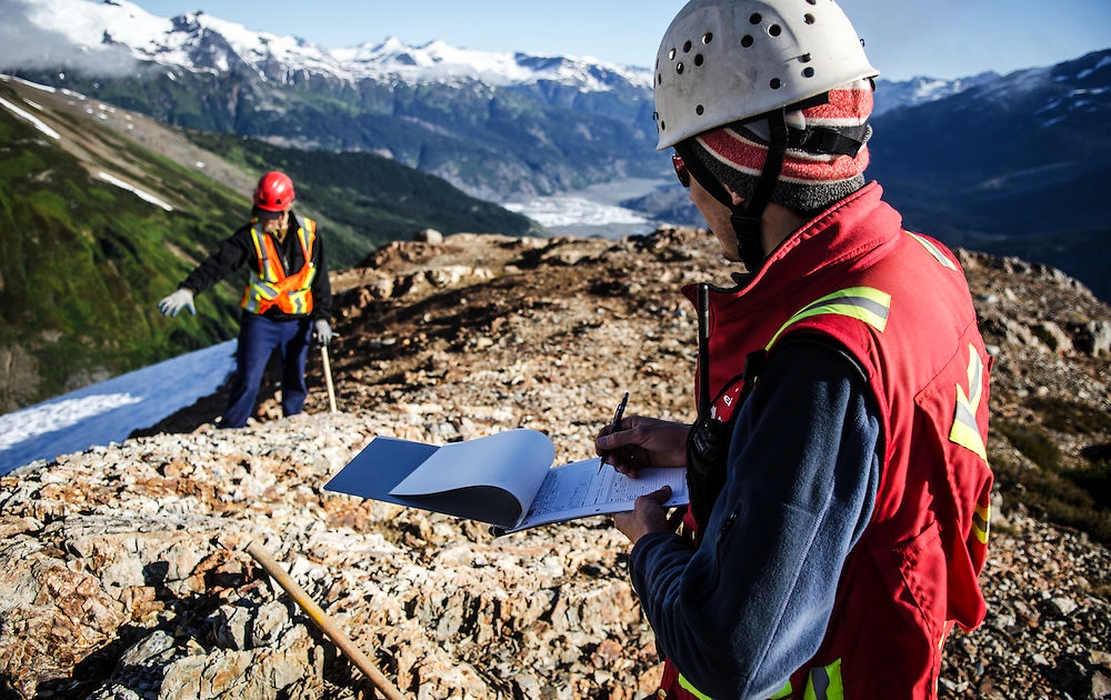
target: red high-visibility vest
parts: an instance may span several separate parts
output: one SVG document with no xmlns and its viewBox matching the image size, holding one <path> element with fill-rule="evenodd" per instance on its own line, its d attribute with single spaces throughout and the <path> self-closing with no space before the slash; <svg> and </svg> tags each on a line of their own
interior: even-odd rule
<svg viewBox="0 0 1111 700">
<path fill-rule="evenodd" d="M 944 642 L 954 622 L 969 630 L 981 623 L 987 610 L 977 580 L 986 556 L 992 475 L 986 460 L 990 360 L 980 336 L 968 286 L 956 257 L 936 240 L 902 230 L 900 215 L 880 200 L 882 190 L 872 183 L 788 238 L 744 288 L 709 292 L 709 396 L 718 397 L 713 410 L 727 421 L 738 408 L 744 359 L 751 353 L 773 352 L 776 344 L 796 333 L 820 334 L 844 346 L 861 365 L 879 409 L 884 447 L 879 488 L 870 522 L 845 561 L 827 631 L 816 656 L 796 671 L 775 698 L 808 699 L 935 698 Z M 670 699 L 707 698 L 668 659 L 659 696 Z"/>
</svg>

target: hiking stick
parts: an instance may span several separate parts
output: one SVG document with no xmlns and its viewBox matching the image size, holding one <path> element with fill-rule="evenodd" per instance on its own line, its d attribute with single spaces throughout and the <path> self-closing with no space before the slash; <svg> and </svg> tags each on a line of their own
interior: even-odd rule
<svg viewBox="0 0 1111 700">
<path fill-rule="evenodd" d="M 330 412 L 334 414 L 337 410 L 334 387 L 327 344 L 321 344 L 321 351 L 330 407 Z"/>
<path fill-rule="evenodd" d="M 362 672 L 383 695 L 388 700 L 405 700 L 400 692 L 370 661 L 333 621 L 286 572 L 258 542 L 251 541 L 245 549 L 262 567 L 267 573 L 279 583 L 282 587 L 309 616 L 313 621 Z"/>
</svg>

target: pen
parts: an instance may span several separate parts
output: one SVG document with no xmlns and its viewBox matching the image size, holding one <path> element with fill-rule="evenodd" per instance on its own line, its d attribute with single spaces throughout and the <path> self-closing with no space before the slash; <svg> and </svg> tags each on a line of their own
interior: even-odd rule
<svg viewBox="0 0 1111 700">
<path fill-rule="evenodd" d="M 614 417 L 607 427 L 607 432 L 612 432 L 617 426 L 622 417 L 629 398 L 629 392 L 625 392 L 625 393 L 615 412 Z M 604 455 L 600 457 L 598 472 L 600 472 L 605 463 L 605 457 Z"/>
</svg>

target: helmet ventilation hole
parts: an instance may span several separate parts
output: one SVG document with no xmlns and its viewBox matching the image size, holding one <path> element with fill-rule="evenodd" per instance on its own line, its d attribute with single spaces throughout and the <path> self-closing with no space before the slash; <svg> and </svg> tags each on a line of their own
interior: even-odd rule
<svg viewBox="0 0 1111 700">
<path fill-rule="evenodd" d="M 768 34 L 773 37 L 778 37 L 782 32 L 781 26 L 777 24 L 774 24 L 768 27 Z"/>
<path fill-rule="evenodd" d="M 814 76 L 815 72 L 813 67 L 805 67 L 801 73 L 804 78 L 810 78 Z"/>
<path fill-rule="evenodd" d="M 809 25 L 814 24 L 816 20 L 814 15 L 808 13 L 804 15 L 804 22 Z"/>
<path fill-rule="evenodd" d="M 708 32 L 703 35 L 702 40 L 703 45 L 708 45 L 713 39 L 713 32 Z"/>
<path fill-rule="evenodd" d="M 693 46 L 691 40 L 686 40 L 683 46 L 683 52 L 688 54 L 691 50 Z"/>
<path fill-rule="evenodd" d="M 774 78 L 770 80 L 769 85 L 772 89 L 779 89 L 782 85 L 782 81 L 778 78 Z"/>
<path fill-rule="evenodd" d="M 753 13 L 749 19 L 750 24 L 754 25 L 758 25 L 762 20 L 762 16 L 758 13 Z"/>
<path fill-rule="evenodd" d="M 704 106 L 700 104 L 696 106 L 695 111 L 697 115 L 701 116 L 704 114 L 705 110 Z"/>
<path fill-rule="evenodd" d="M 749 48 L 753 46 L 754 42 L 754 38 L 750 35 L 746 35 L 742 37 L 741 42 L 742 47 Z"/>
<path fill-rule="evenodd" d="M 694 60 L 695 66 L 702 66 L 704 62 L 704 58 L 703 54 L 695 54 Z"/>
<path fill-rule="evenodd" d="M 676 64 L 676 74 L 681 75 L 685 72 L 685 68 L 684 63 L 680 62 Z"/>
</svg>

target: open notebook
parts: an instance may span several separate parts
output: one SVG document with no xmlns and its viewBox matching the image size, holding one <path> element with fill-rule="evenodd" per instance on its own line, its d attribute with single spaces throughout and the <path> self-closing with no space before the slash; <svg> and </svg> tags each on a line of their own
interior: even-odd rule
<svg viewBox="0 0 1111 700">
<path fill-rule="evenodd" d="M 520 429 L 441 446 L 378 436 L 324 486 L 327 490 L 424 509 L 488 523 L 495 534 L 504 534 L 559 521 L 631 510 L 636 498 L 668 484 L 673 490 L 667 506 L 684 505 L 689 501 L 684 468 L 648 468 L 639 471 L 636 479 L 619 474 L 608 464 L 600 470 L 597 458 L 552 467 L 556 451 L 549 438 L 539 431 Z"/>
</svg>

